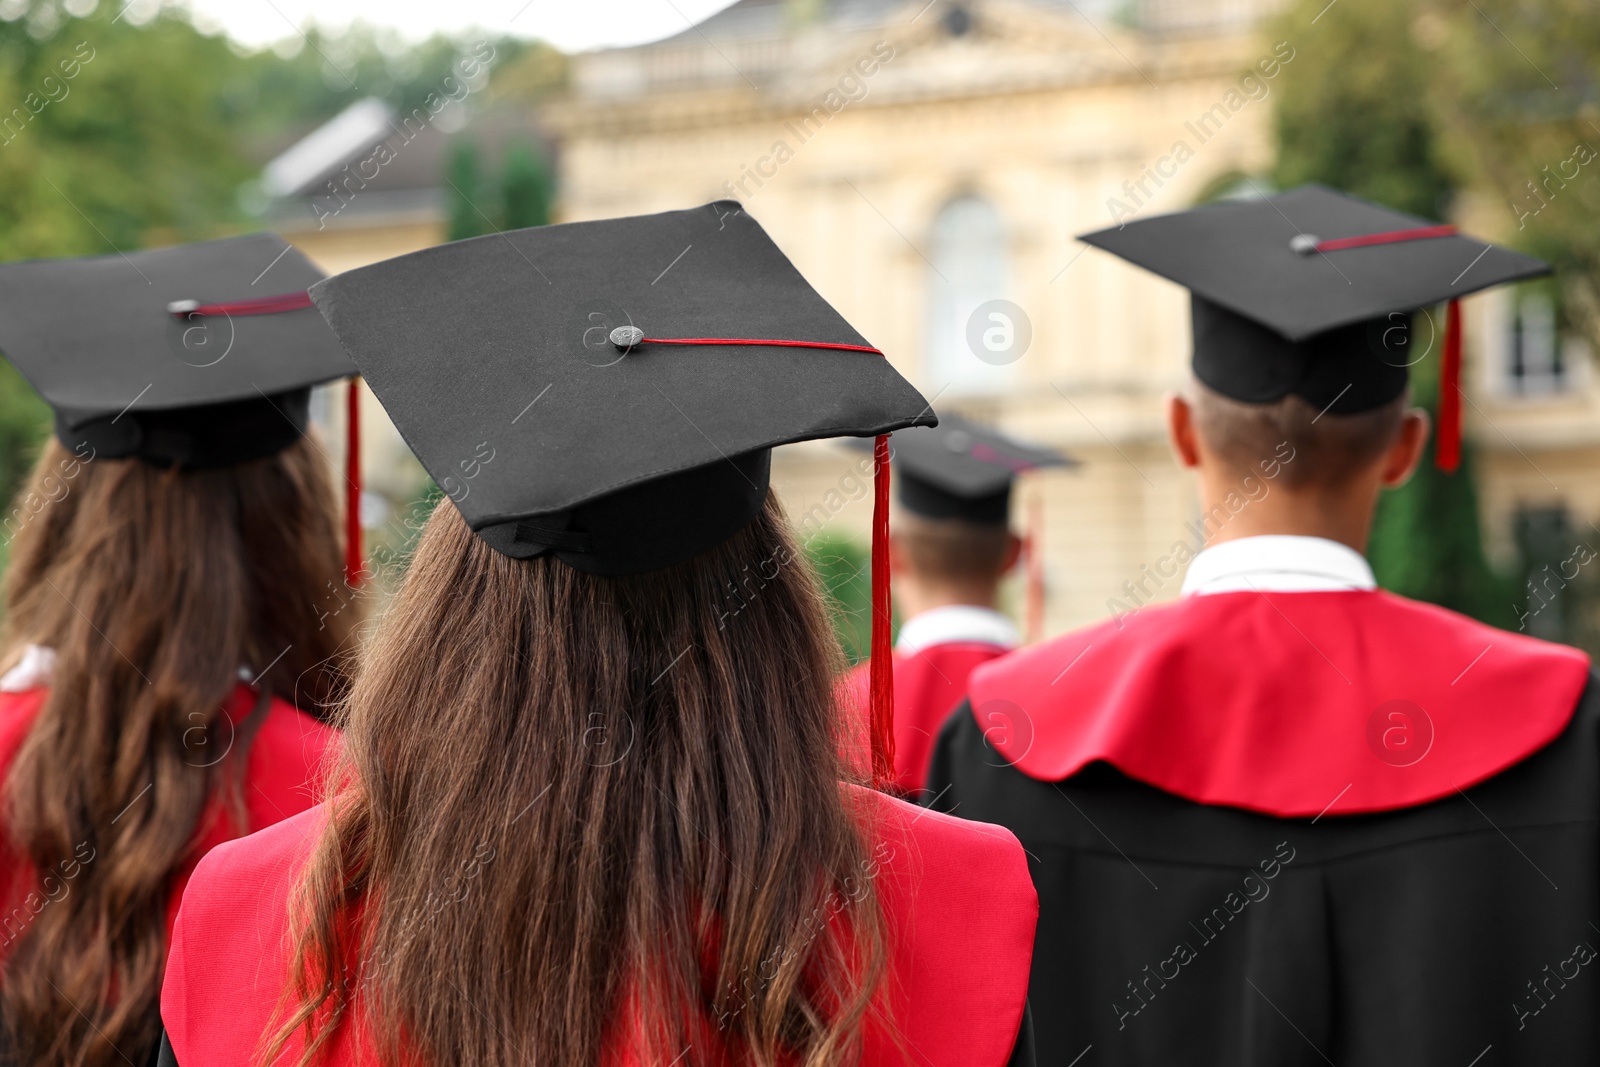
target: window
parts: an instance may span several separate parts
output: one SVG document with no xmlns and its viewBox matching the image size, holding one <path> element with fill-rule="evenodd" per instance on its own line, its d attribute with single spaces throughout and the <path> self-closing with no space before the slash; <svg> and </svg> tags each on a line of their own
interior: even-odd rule
<svg viewBox="0 0 1600 1067">
<path fill-rule="evenodd" d="M 1548 285 L 1527 285 L 1512 289 L 1504 330 L 1504 366 L 1506 390 L 1514 395 L 1537 396 L 1564 392 L 1570 384 L 1571 352 L 1572 343 L 1563 333 L 1559 319 L 1558 306 Z"/>
<path fill-rule="evenodd" d="M 947 388 L 951 394 L 994 392 L 1006 389 L 1015 378 L 1014 364 L 997 337 L 1024 350 L 1031 339 L 1031 326 L 1015 314 L 990 311 L 1001 316 L 992 320 L 984 314 L 984 304 L 1010 297 L 1010 270 L 1008 242 L 1001 216 L 987 200 L 968 194 L 946 204 L 935 219 L 927 280 L 929 312 L 925 345 L 927 386 L 936 392 Z M 969 334 L 995 342 L 982 357 L 975 352 Z M 972 321 L 975 313 L 986 320 L 975 325 Z"/>
<path fill-rule="evenodd" d="M 1517 599 L 1518 630 L 1549 640 L 1568 641 L 1574 607 L 1580 610 L 1595 577 L 1587 565 L 1595 560 L 1591 537 L 1586 539 L 1575 529 L 1569 510 L 1562 504 L 1518 506 L 1512 517 L 1512 533 L 1517 552 L 1517 569 L 1525 583 Z"/>
</svg>

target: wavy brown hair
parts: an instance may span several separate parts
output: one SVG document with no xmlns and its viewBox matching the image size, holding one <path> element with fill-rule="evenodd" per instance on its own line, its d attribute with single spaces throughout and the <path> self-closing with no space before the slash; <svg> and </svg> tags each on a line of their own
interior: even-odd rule
<svg viewBox="0 0 1600 1067">
<path fill-rule="evenodd" d="M 220 762 L 203 757 L 233 740 L 222 709 L 239 683 L 240 666 L 266 672 L 259 686 L 312 712 L 343 696 L 345 673 L 340 661 L 352 621 L 347 613 L 318 618 L 341 574 L 337 512 L 326 462 L 307 438 L 267 457 L 230 467 L 188 471 L 158 469 L 137 459 L 79 459 L 52 438 L 20 499 L 48 501 L 18 531 L 6 583 L 6 647 L 13 660 L 24 642 L 48 646 L 58 653 L 50 692 L 8 772 L 3 792 L 5 844 L 31 871 L 13 891 L 7 912 L 31 892 L 47 900 L 6 951 L 0 1009 L 20 1062 L 35 1067 L 100 1067 L 145 1054 L 158 1039 L 157 1003 L 166 953 L 166 920 L 174 878 L 193 862 L 197 830 L 213 796 L 233 793 L 232 816 L 242 817 L 242 798 L 219 784 L 243 777 L 243 743 Z"/>
<path fill-rule="evenodd" d="M 296 889 L 291 985 L 261 1060 L 270 1062 L 299 1031 L 307 1065 L 357 1016 L 385 1065 L 599 1064 L 610 1042 L 626 1042 L 642 1062 L 671 1063 L 688 1047 L 720 1039 L 746 1064 L 827 1067 L 857 1062 L 860 1030 L 883 966 L 880 924 L 860 829 L 842 787 L 833 681 L 839 658 L 817 586 L 774 498 L 731 541 L 672 568 L 630 577 L 596 578 L 549 559 L 514 560 L 492 551 L 444 501 L 428 523 L 404 584 L 380 628 L 349 702 L 344 766 L 328 825 Z"/>
</svg>

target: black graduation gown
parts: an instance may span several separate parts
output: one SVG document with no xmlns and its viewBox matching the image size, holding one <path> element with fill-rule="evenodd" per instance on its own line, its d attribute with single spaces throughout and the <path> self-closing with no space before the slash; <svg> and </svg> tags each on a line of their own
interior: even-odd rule
<svg viewBox="0 0 1600 1067">
<path fill-rule="evenodd" d="M 1600 692 L 1592 673 L 1574 716 L 1554 742 L 1498 775 L 1453 796 L 1412 808 L 1348 817 L 1279 818 L 1184 800 L 1096 762 L 1060 782 L 1035 780 L 1007 764 L 986 741 L 968 705 L 956 709 L 937 739 L 926 794 L 941 811 L 1007 826 L 1026 848 L 1041 903 L 1030 990 L 1039 1062 L 1053 1067 L 1133 1065 L 1460 1067 L 1594 1063 L 1600 1055 Z"/>
</svg>

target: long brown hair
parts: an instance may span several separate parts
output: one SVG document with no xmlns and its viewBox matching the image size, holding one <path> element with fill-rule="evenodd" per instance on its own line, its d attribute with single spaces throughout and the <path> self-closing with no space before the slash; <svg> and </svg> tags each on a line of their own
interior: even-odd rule
<svg viewBox="0 0 1600 1067">
<path fill-rule="evenodd" d="M 342 583 L 336 507 L 325 459 L 306 438 L 275 454 L 231 467 L 189 471 L 161 470 L 136 459 L 79 458 L 51 439 L 21 500 L 52 502 L 24 511 L 6 581 L 6 646 L 13 657 L 23 642 L 49 646 L 58 654 L 50 692 L 10 768 L 4 787 L 4 833 L 11 851 L 32 868 L 6 909 L 30 893 L 47 900 L 6 951 L 0 1007 L 22 1064 L 92 1067 L 123 1062 L 121 1049 L 147 1051 L 158 1037 L 156 1010 L 166 951 L 166 921 L 173 878 L 190 862 L 199 822 L 224 776 L 237 779 L 244 756 L 242 744 L 221 761 L 208 757 L 233 739 L 223 711 L 244 667 L 263 675 L 258 686 L 311 711 L 340 698 L 346 687 L 340 657 L 352 622 L 348 613 L 318 620 L 333 583 Z"/>
<path fill-rule="evenodd" d="M 668 1063 L 712 1033 L 750 1064 L 828 1067 L 856 1062 L 862 1023 L 883 965 L 880 926 L 861 833 L 841 792 L 833 681 L 839 658 L 815 582 L 774 498 L 732 540 L 681 565 L 634 577 L 594 578 L 547 558 L 518 560 L 499 555 L 470 532 L 454 507 L 440 502 L 350 695 L 342 782 L 323 836 L 296 889 L 291 986 L 262 1062 L 271 1061 L 299 1031 L 306 1042 L 302 1063 L 314 1063 L 344 1022 L 359 1014 L 384 1064 L 600 1064 L 607 1042 L 624 1041 L 642 1062 Z"/>
</svg>

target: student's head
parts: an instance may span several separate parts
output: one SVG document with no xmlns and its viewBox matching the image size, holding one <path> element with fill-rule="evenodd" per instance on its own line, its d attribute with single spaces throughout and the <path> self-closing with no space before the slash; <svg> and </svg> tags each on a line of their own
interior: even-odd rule
<svg viewBox="0 0 1600 1067">
<path fill-rule="evenodd" d="M 495 550 L 445 501 L 429 520 L 404 583 L 378 631 L 348 704 L 346 757 L 333 821 L 296 892 L 302 923 L 279 1039 L 311 1021 L 314 1043 L 332 1035 L 326 1021 L 355 1002 L 366 1007 L 386 1063 L 404 1063 L 399 1034 L 420 1061 L 478 1067 L 509 1062 L 600 1063 L 603 1041 L 637 1037 L 640 1061 L 666 1063 L 707 1032 L 749 1052 L 751 1063 L 847 1064 L 880 958 L 870 860 L 843 797 L 833 679 L 840 662 L 817 585 L 774 497 L 754 517 L 725 542 L 663 569 L 611 578 L 583 572 L 547 554 L 519 560 Z M 365 895 L 364 930 L 347 941 L 342 924 L 358 894 Z"/>
<path fill-rule="evenodd" d="M 0 917 L 5 967 L 0 1003 L 26 1064 L 120 1064 L 120 1049 L 150 1048 L 165 947 L 166 914 L 174 873 L 185 864 L 209 797 L 238 782 L 244 752 L 222 710 L 239 681 L 241 668 L 261 673 L 260 687 L 310 710 L 339 698 L 344 687 L 340 661 L 354 612 L 330 613 L 342 584 L 337 514 L 325 457 L 305 438 L 271 455 L 238 465 L 200 470 L 162 469 L 135 458 L 94 458 L 50 440 L 3 526 L 12 551 L 5 586 L 5 663 L 14 663 L 24 644 L 46 645 L 57 653 L 48 695 L 5 780 L 3 820 L 8 845 L 41 876 Z"/>
<path fill-rule="evenodd" d="M 1021 539 L 1003 522 L 981 522 L 960 518 L 929 518 L 905 510 L 897 518 L 890 535 L 890 565 L 903 617 L 946 604 L 966 604 L 993 607 L 1001 580 L 1016 565 L 1021 549 Z"/>
<path fill-rule="evenodd" d="M 1441 397 L 1452 398 L 1460 387 L 1461 299 L 1481 290 L 1550 273 L 1550 265 L 1439 224 L 1314 183 L 1265 196 L 1220 201 L 1118 225 L 1079 238 L 1190 290 L 1193 378 L 1189 394 L 1168 403 L 1172 442 L 1182 464 L 1199 468 L 1206 521 L 1228 515 L 1226 538 L 1263 533 L 1317 535 L 1363 548 L 1380 488 L 1404 483 L 1424 448 L 1427 418 L 1405 407 L 1410 368 L 1436 358 Z M 1452 469 L 1460 453 L 1460 407 L 1442 406 L 1438 455 L 1442 469 Z M 1251 487 L 1271 493 L 1255 502 Z"/>
<path fill-rule="evenodd" d="M 1072 461 L 1050 447 L 1013 438 L 996 427 L 946 411 L 937 427 L 908 429 L 890 439 L 900 510 L 891 534 L 890 561 L 900 613 L 903 619 L 944 605 L 994 606 L 1001 578 L 1017 563 L 1022 545 L 1007 526 L 1016 478 L 1024 472 L 1069 465 Z"/>
<path fill-rule="evenodd" d="M 1198 471 L 1205 508 L 1232 493 L 1252 503 L 1229 520 L 1239 526 L 1230 533 L 1310 533 L 1322 525 L 1326 536 L 1357 530 L 1362 547 L 1379 490 L 1401 486 L 1413 473 L 1425 446 L 1429 423 L 1425 413 L 1410 406 L 1409 391 L 1379 406 L 1351 414 L 1320 410 L 1293 393 L 1270 403 L 1252 403 L 1231 399 L 1192 378 L 1186 391 L 1168 399 L 1168 431 L 1174 451 L 1182 464 Z"/>
</svg>

